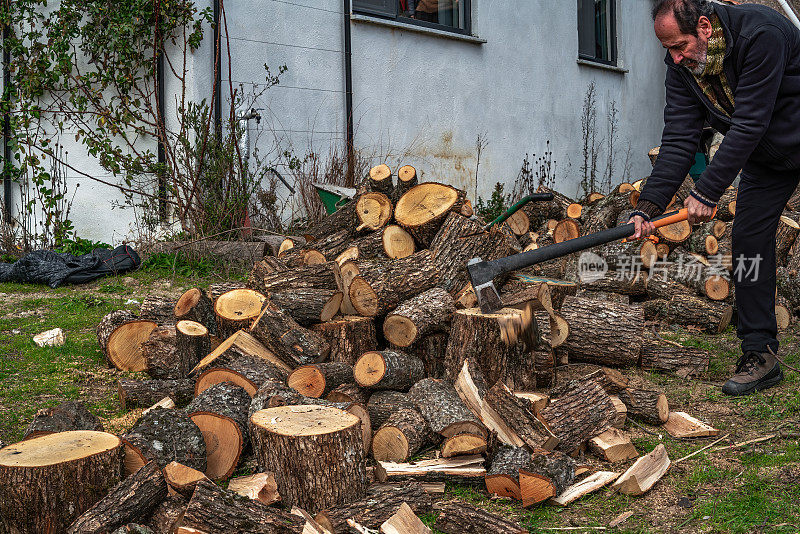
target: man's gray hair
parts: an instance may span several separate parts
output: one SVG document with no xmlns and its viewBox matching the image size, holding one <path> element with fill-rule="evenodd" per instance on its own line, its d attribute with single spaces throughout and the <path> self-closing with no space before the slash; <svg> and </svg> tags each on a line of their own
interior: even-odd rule
<svg viewBox="0 0 800 534">
<path fill-rule="evenodd" d="M 709 18 L 714 12 L 711 0 L 658 0 L 652 12 L 653 20 L 661 16 L 671 12 L 673 14 L 682 33 L 697 36 L 697 26 L 700 18 L 704 16 Z"/>
</svg>

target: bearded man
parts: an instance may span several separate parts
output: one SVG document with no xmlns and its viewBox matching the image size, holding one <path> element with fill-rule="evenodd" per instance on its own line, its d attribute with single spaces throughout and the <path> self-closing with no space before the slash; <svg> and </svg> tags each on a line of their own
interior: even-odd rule
<svg viewBox="0 0 800 534">
<path fill-rule="evenodd" d="M 650 219 L 663 212 L 692 166 L 704 122 L 726 135 L 712 162 L 699 178 L 685 203 L 692 224 L 709 220 L 722 194 L 741 171 L 732 234 L 733 275 L 738 319 L 737 331 L 742 351 L 734 376 L 723 385 L 722 392 L 731 395 L 745 395 L 776 385 L 784 378 L 778 357 L 777 323 L 774 310 L 776 281 L 775 243 L 780 214 L 800 180 L 800 31 L 778 12 L 760 5 L 726 5 L 703 0 L 659 0 L 653 11 L 655 33 L 667 52 L 665 123 L 659 155 L 629 222 L 635 222 L 637 238 L 654 232 Z"/>
</svg>

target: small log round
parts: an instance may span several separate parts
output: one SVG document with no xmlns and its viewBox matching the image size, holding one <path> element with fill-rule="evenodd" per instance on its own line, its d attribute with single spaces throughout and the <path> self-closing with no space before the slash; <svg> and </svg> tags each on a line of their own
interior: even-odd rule
<svg viewBox="0 0 800 534">
<path fill-rule="evenodd" d="M 560 220 L 553 230 L 553 241 L 556 243 L 560 243 L 568 240 L 578 238 L 581 234 L 581 228 L 579 223 L 575 219 L 569 218 Z"/>
<path fill-rule="evenodd" d="M 426 421 L 416 409 L 403 408 L 393 412 L 374 434 L 372 445 L 372 454 L 376 461 L 405 462 L 432 441 L 433 437 Z"/>
<path fill-rule="evenodd" d="M 220 337 L 224 339 L 241 329 L 248 329 L 259 315 L 266 300 L 265 295 L 250 289 L 236 289 L 223 294 L 214 302 L 214 311 L 217 317 Z"/>
<path fill-rule="evenodd" d="M 110 334 L 106 347 L 106 352 L 109 362 L 118 369 L 124 371 L 139 372 L 147 370 L 147 362 L 141 346 L 149 339 L 151 332 L 159 327 L 154 321 L 136 320 L 127 322 L 118 327 Z"/>
<path fill-rule="evenodd" d="M 181 377 L 188 376 L 192 369 L 204 358 L 211 352 L 211 343 L 208 329 L 202 324 L 196 321 L 180 320 L 175 327 L 175 345 Z"/>
<path fill-rule="evenodd" d="M 57 406 L 39 410 L 23 435 L 24 440 L 59 432 L 82 430 L 103 431 L 103 425 L 99 418 L 90 413 L 83 403 L 75 401 L 67 401 Z"/>
<path fill-rule="evenodd" d="M 403 392 L 387 390 L 379 390 L 372 393 L 367 404 L 367 408 L 372 424 L 377 428 L 381 427 L 388 419 L 392 413 L 402 409 L 417 409 L 416 404 L 413 400 L 409 398 L 408 394 Z"/>
<path fill-rule="evenodd" d="M 374 319 L 370 317 L 352 316 L 344 316 L 330 322 L 314 325 L 310 329 L 321 335 L 330 345 L 330 360 L 336 362 L 342 362 L 354 365 L 359 357 L 365 352 L 377 349 L 377 343 Z"/>
<path fill-rule="evenodd" d="M 658 237 L 670 243 L 679 244 L 687 240 L 692 233 L 692 228 L 688 221 L 680 221 L 675 223 L 657 228 L 656 231 Z"/>
<path fill-rule="evenodd" d="M 505 222 L 511 231 L 517 236 L 521 236 L 530 230 L 530 221 L 524 210 L 518 210 L 510 217 Z"/>
<path fill-rule="evenodd" d="M 440 288 L 432 288 L 403 303 L 386 317 L 383 327 L 384 335 L 389 342 L 400 347 L 408 347 L 424 336 L 434 331 L 446 329 L 455 311 L 455 302 L 448 292 Z"/>
<path fill-rule="evenodd" d="M 286 378 L 286 372 L 264 360 L 259 358 L 243 355 L 238 358 L 230 361 L 223 365 L 212 365 L 204 369 L 195 382 L 194 392 L 196 397 L 215 384 L 228 382 L 241 387 L 252 397 L 263 383 L 268 380 L 276 380 L 281 381 Z"/>
<path fill-rule="evenodd" d="M 504 446 L 498 448 L 491 460 L 490 467 L 485 477 L 486 488 L 489 493 L 518 500 L 522 500 L 520 489 L 519 475 L 520 471 L 529 469 L 531 464 L 531 452 L 525 447 Z"/>
<path fill-rule="evenodd" d="M 377 230 L 385 226 L 391 218 L 392 214 L 392 204 L 389 198 L 385 194 L 379 193 L 365 193 L 359 197 L 356 203 L 356 213 L 359 223 L 355 231 L 361 231 L 365 229 L 373 230 Z"/>
<path fill-rule="evenodd" d="M 369 184 L 368 186 L 370 191 L 382 193 L 390 197 L 393 192 L 392 173 L 388 165 L 384 164 L 380 164 L 371 168 L 369 172 Z"/>
<path fill-rule="evenodd" d="M 627 406 L 627 415 L 636 418 L 653 425 L 661 425 L 667 422 L 669 415 L 669 404 L 666 395 L 658 391 L 628 388 L 618 393 L 619 399 Z"/>
<path fill-rule="evenodd" d="M 216 335 L 216 317 L 214 313 L 212 300 L 204 291 L 198 288 L 193 288 L 186 291 L 178 300 L 175 305 L 174 314 L 177 321 L 186 320 L 194 321 L 199 323 L 206 327 L 210 335 Z"/>
<path fill-rule="evenodd" d="M 418 183 L 417 171 L 412 165 L 403 165 L 397 172 L 398 181 L 395 190 L 394 196 L 398 199 L 410 189 Z"/>
<path fill-rule="evenodd" d="M 261 465 L 274 472 L 283 503 L 289 506 L 298 506 L 313 513 L 321 510 L 346 504 L 365 496 L 367 482 L 364 458 L 365 454 L 359 418 L 351 414 L 332 407 L 300 405 L 270 408 L 256 412 L 251 418 L 257 456 Z"/>
<path fill-rule="evenodd" d="M 202 471 L 206 470 L 206 445 L 201 431 L 186 414 L 178 410 L 163 408 L 156 408 L 146 413 L 137 421 L 132 429 L 121 437 L 125 445 L 125 474 L 132 474 L 150 461 L 156 461 L 161 468 L 174 461 Z"/>
<path fill-rule="evenodd" d="M 340 385 L 354 382 L 353 367 L 345 362 L 325 362 L 325 363 L 305 365 L 297 368 L 288 376 L 287 385 L 303 395 L 315 398 L 321 398 Z"/>
<path fill-rule="evenodd" d="M 413 254 L 416 250 L 413 236 L 401 227 L 397 225 L 387 225 L 381 234 L 383 249 L 386 255 L 392 259 L 398 259 L 407 257 Z"/>
<path fill-rule="evenodd" d="M 0 450 L 0 530 L 12 533 L 36 533 L 57 534 L 65 532 L 75 519 L 106 495 L 120 480 L 123 455 L 122 443 L 118 437 L 103 432 L 87 431 L 70 431 L 47 435 L 13 444 Z"/>
<path fill-rule="evenodd" d="M 398 351 L 387 350 L 383 351 L 372 351 L 364 353 L 358 360 L 353 368 L 353 374 L 357 383 L 363 387 L 371 389 L 382 389 L 402 391 L 406 391 L 425 376 L 424 362 L 418 358 Z"/>
</svg>

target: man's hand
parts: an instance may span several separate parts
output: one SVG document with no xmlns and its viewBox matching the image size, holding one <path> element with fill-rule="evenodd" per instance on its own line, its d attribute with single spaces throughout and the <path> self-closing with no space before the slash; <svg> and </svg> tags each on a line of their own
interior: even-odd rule
<svg viewBox="0 0 800 534">
<path fill-rule="evenodd" d="M 633 217 L 627 222 L 635 224 L 635 232 L 631 238 L 637 239 L 647 237 L 655 232 L 655 226 L 651 222 L 647 221 L 642 217 L 638 215 Z"/>
<path fill-rule="evenodd" d="M 714 215 L 714 208 L 707 206 L 692 196 L 689 196 L 684 203 L 684 207 L 687 209 L 688 215 L 687 221 L 692 225 L 711 220 Z"/>
</svg>

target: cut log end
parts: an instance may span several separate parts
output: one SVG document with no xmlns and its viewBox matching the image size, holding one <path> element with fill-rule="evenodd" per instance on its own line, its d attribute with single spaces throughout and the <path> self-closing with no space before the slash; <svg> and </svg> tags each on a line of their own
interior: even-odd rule
<svg viewBox="0 0 800 534">
<path fill-rule="evenodd" d="M 118 369 L 123 371 L 140 372 L 148 369 L 142 346 L 149 338 L 151 333 L 159 327 L 152 321 L 137 320 L 126 323 L 114 330 L 108 340 L 106 351 L 109 361 Z"/>
<path fill-rule="evenodd" d="M 383 247 L 386 254 L 389 258 L 396 259 L 404 258 L 412 255 L 415 251 L 415 245 L 413 237 L 408 232 L 398 225 L 388 225 L 384 230 L 382 236 Z"/>
<path fill-rule="evenodd" d="M 377 351 L 370 351 L 361 356 L 354 367 L 354 376 L 359 385 L 363 387 L 370 387 L 379 383 L 386 373 L 386 363 L 382 354 Z"/>
<path fill-rule="evenodd" d="M 287 385 L 302 394 L 309 397 L 318 398 L 324 393 L 326 381 L 323 373 L 315 365 L 301 366 L 291 373 L 288 378 Z"/>
<path fill-rule="evenodd" d="M 387 318 L 384 322 L 384 334 L 389 342 L 395 345 L 402 347 L 408 347 L 417 339 L 417 328 L 413 321 L 407 317 L 392 315 Z"/>
</svg>

